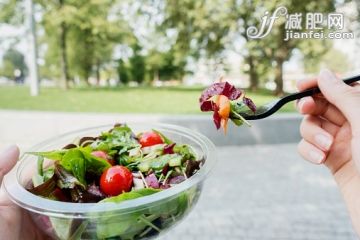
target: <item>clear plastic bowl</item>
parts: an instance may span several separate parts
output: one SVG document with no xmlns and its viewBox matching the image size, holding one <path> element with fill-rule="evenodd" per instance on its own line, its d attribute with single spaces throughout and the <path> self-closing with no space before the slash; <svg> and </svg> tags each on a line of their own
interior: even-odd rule
<svg viewBox="0 0 360 240">
<path fill-rule="evenodd" d="M 204 136 L 192 130 L 178 126 L 161 124 L 145 124 L 128 124 L 135 133 L 156 129 L 178 143 L 188 144 L 192 146 L 198 157 L 203 157 L 205 162 L 201 169 L 189 179 L 171 188 L 152 195 L 118 203 L 71 203 L 49 200 L 30 193 L 25 188 L 29 183 L 33 175 L 37 170 L 37 162 L 35 156 L 24 154 L 11 172 L 5 176 L 4 181 L 5 188 L 10 197 L 16 204 L 30 212 L 33 219 L 37 226 L 54 239 L 149 239 L 163 233 L 180 220 L 194 207 L 201 193 L 203 182 L 209 172 L 213 167 L 217 158 L 215 148 L 211 141 Z M 61 148 L 75 139 L 84 136 L 97 136 L 102 132 L 110 129 L 112 125 L 85 129 L 58 136 L 43 142 L 33 147 L 30 151 L 47 151 Z M 44 163 L 50 165 L 53 161 L 49 161 Z"/>
</svg>

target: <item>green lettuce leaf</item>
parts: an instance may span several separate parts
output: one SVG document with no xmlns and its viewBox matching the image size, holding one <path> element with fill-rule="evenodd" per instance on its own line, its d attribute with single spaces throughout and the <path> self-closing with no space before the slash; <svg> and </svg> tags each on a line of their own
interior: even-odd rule
<svg viewBox="0 0 360 240">
<path fill-rule="evenodd" d="M 43 176 L 43 167 L 44 157 L 42 156 L 38 156 L 37 166 L 38 172 L 39 175 L 42 176 Z"/>
<path fill-rule="evenodd" d="M 174 153 L 177 153 L 183 156 L 183 160 L 194 160 L 196 159 L 194 151 L 193 151 L 189 145 L 183 144 L 176 144 L 173 149 Z"/>
<path fill-rule="evenodd" d="M 136 199 L 137 198 L 150 195 L 162 191 L 158 189 L 148 188 L 144 188 L 142 189 L 134 190 L 130 192 L 126 192 L 114 197 L 106 198 L 99 202 L 110 202 L 119 203 L 128 200 Z"/>
<path fill-rule="evenodd" d="M 70 172 L 84 185 L 86 185 L 85 177 L 86 165 L 84 157 L 81 150 L 77 148 L 72 148 L 74 149 L 69 149 L 64 155 L 61 160 L 60 163 L 66 170 Z"/>
<path fill-rule="evenodd" d="M 80 147 L 69 149 L 53 151 L 45 152 L 30 152 L 30 154 L 50 159 L 55 160 L 63 167 L 73 175 L 80 181 L 82 185 L 86 185 L 85 176 L 86 172 L 90 171 L 96 173 L 97 175 L 101 175 L 103 171 L 112 166 L 107 161 L 101 158 L 91 155 L 92 150 L 91 146 L 85 147 Z M 38 163 L 42 165 L 41 161 Z M 46 177 L 48 178 L 48 174 Z"/>
<path fill-rule="evenodd" d="M 86 162 L 86 171 L 90 171 L 95 173 L 99 175 L 101 175 L 103 171 L 112 166 L 111 165 L 108 161 L 105 160 L 105 159 L 94 156 L 90 153 L 93 151 L 90 147 L 86 147 L 84 148 L 79 148 L 79 149 L 83 155 L 84 158 Z"/>
<path fill-rule="evenodd" d="M 83 189 L 86 189 L 86 186 L 76 177 L 72 175 L 70 171 L 68 171 L 61 165 L 57 163 L 55 163 L 55 167 L 54 174 L 57 178 L 57 186 L 61 188 L 66 188 L 73 189 L 78 186 Z"/>
<path fill-rule="evenodd" d="M 55 160 L 61 160 L 63 156 L 68 150 L 66 149 L 60 149 L 62 150 L 57 150 L 45 152 L 27 152 L 27 154 L 35 155 L 36 156 L 40 156 L 48 159 Z"/>
<path fill-rule="evenodd" d="M 148 227 L 155 227 L 151 222 L 160 217 L 156 215 L 145 216 L 143 212 L 139 212 L 133 212 L 129 214 L 125 214 L 120 216 L 106 216 L 106 214 L 102 216 L 97 225 L 97 237 L 101 239 L 110 237 L 119 236 L 123 239 L 132 239 L 143 231 Z M 120 194 L 120 195 L 102 200 L 101 202 L 107 202 L 120 203 L 124 201 L 135 199 L 141 197 L 150 195 L 158 192 L 162 190 L 150 188 L 146 188 Z"/>
<path fill-rule="evenodd" d="M 133 133 L 129 127 L 125 125 L 122 126 L 114 127 L 111 132 L 105 132 L 101 135 L 99 140 L 98 140 L 94 143 L 95 147 L 95 149 L 100 150 L 106 151 L 108 152 L 114 149 L 115 149 L 119 150 L 118 154 L 120 155 L 125 152 L 133 148 L 137 147 L 141 146 L 140 145 L 134 137 Z"/>
</svg>

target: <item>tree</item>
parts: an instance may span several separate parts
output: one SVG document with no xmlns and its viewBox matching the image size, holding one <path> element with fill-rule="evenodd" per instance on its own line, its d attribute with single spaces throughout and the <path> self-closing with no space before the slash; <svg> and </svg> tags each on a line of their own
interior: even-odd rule
<svg viewBox="0 0 360 240">
<path fill-rule="evenodd" d="M 276 85 L 275 94 L 279 95 L 283 94 L 283 65 L 292 55 L 293 49 L 299 49 L 303 54 L 305 58 L 311 57 L 313 62 L 318 61 L 321 56 L 329 49 L 330 42 L 328 40 L 308 39 L 291 39 L 285 42 L 285 19 L 278 19 L 275 23 L 269 35 L 262 39 L 249 39 L 246 34 L 246 31 L 249 26 L 259 26 L 259 20 L 266 11 L 273 12 L 277 7 L 282 6 L 287 7 L 288 14 L 295 13 L 300 13 L 303 19 L 302 24 L 303 29 L 305 29 L 305 17 L 307 12 L 328 13 L 334 10 L 334 1 L 317 1 L 307 0 L 303 1 L 289 0 L 265 1 L 256 0 L 254 1 L 247 0 L 241 1 L 233 0 L 231 4 L 233 11 L 232 18 L 235 25 L 231 27 L 236 31 L 238 29 L 239 33 L 246 42 L 245 46 L 244 55 L 245 62 L 249 65 L 249 71 L 252 88 L 256 89 L 258 84 L 258 71 L 253 69 L 253 66 L 266 65 L 263 69 L 266 74 L 270 72 L 274 77 Z M 256 16 L 255 14 L 261 14 Z"/>
<path fill-rule="evenodd" d="M 127 64 L 124 60 L 120 59 L 119 58 L 118 63 L 117 71 L 119 78 L 120 82 L 124 84 L 127 84 L 130 80 L 129 66 Z"/>
<path fill-rule="evenodd" d="M 59 40 L 60 54 L 60 58 L 61 70 L 64 87 L 66 90 L 68 87 L 68 82 L 70 79 L 68 67 L 67 52 L 67 38 L 68 26 L 65 20 L 66 19 L 62 19 L 59 24 Z M 59 7 L 59 11 L 63 11 L 65 6 L 65 0 L 58 0 Z"/>
<path fill-rule="evenodd" d="M 133 50 L 133 55 L 129 58 L 130 70 L 131 80 L 132 80 L 138 83 L 142 83 L 145 77 L 146 71 L 145 62 L 145 58 L 141 53 L 142 48 L 137 44 L 134 44 L 132 48 Z"/>
<path fill-rule="evenodd" d="M 185 69 L 186 62 L 184 61 L 181 62 L 177 61 L 174 55 L 174 52 L 171 48 L 171 50 L 162 54 L 162 63 L 158 69 L 159 80 L 170 80 L 177 79 L 182 80 L 186 72 Z"/>
<path fill-rule="evenodd" d="M 14 48 L 20 37 L 14 36 L 9 42 L 9 39 L 6 39 L 10 46 L 6 51 L 3 57 L 3 62 L 0 71 L 3 76 L 13 79 L 14 77 L 14 72 L 16 69 L 21 71 L 21 75 L 23 76 L 27 74 L 27 68 L 24 57 L 21 53 Z M 0 24 L 8 24 L 14 26 L 18 26 L 24 23 L 24 6 L 23 2 L 14 0 L 2 0 L 0 3 Z M 2 36 L 0 36 L 0 43 L 3 41 Z"/>
<path fill-rule="evenodd" d="M 47 52 L 47 60 L 46 64 L 57 65 L 61 70 L 61 74 L 63 81 L 63 86 L 67 88 L 69 80 L 77 76 L 89 83 L 89 78 L 94 74 L 98 84 L 99 83 L 102 68 L 112 61 L 112 53 L 115 45 L 121 43 L 131 43 L 134 39 L 128 24 L 122 18 L 121 14 L 114 14 L 113 8 L 119 3 L 114 0 L 93 0 L 89 1 L 85 0 L 52 0 L 50 1 L 38 0 L 42 7 L 43 15 L 43 19 L 42 24 L 46 32 L 43 42 L 48 45 Z"/>
<path fill-rule="evenodd" d="M 253 40 L 248 37 L 246 30 L 251 26 L 258 26 L 260 17 L 256 15 L 257 6 L 262 3 L 259 1 L 245 0 L 241 2 L 236 0 L 232 0 L 227 5 L 230 9 L 229 17 L 225 21 L 229 29 L 229 47 L 243 57 L 246 64 L 243 68 L 243 71 L 249 75 L 250 87 L 253 91 L 259 89 L 260 79 L 266 79 L 268 74 L 271 69 L 271 60 L 267 56 L 268 49 L 261 44 L 260 40 Z M 240 47 L 237 47 L 234 43 L 240 39 L 246 43 Z"/>
<path fill-rule="evenodd" d="M 2 67 L 0 71 L 2 75 L 8 78 L 14 79 L 15 76 L 14 73 L 17 69 L 19 71 L 21 77 L 25 76 L 27 73 L 27 68 L 23 54 L 18 51 L 14 49 L 10 49 L 4 54 L 3 59 L 3 63 Z"/>
<path fill-rule="evenodd" d="M 48 1 L 42 0 L 38 0 L 37 2 L 42 8 L 43 17 L 42 24 L 45 30 L 48 41 L 52 43 L 50 50 L 55 52 L 49 55 L 56 57 L 53 59 L 59 67 L 60 71 L 61 79 L 61 86 L 66 90 L 69 86 L 69 80 L 70 80 L 68 59 L 67 54 L 67 41 L 68 27 L 71 22 L 71 16 L 76 9 L 71 8 L 68 4 L 69 0 L 52 0 Z"/>
<path fill-rule="evenodd" d="M 186 61 L 179 61 L 175 56 L 175 50 L 173 49 L 168 50 L 170 51 L 162 52 L 152 50 L 146 57 L 146 62 L 147 70 L 148 74 L 153 81 L 178 79 L 180 80 L 184 77 L 185 73 L 185 69 Z"/>
<path fill-rule="evenodd" d="M 284 36 L 285 22 L 279 25 L 279 31 L 275 31 L 277 41 L 274 42 L 273 51 L 274 59 L 276 63 L 275 68 L 275 81 L 277 85 L 275 92 L 276 95 L 283 94 L 283 66 L 284 62 L 288 60 L 292 55 L 292 51 L 297 48 L 301 51 L 306 59 L 310 57 L 314 60 L 318 59 L 327 52 L 327 50 L 331 48 L 331 42 L 326 39 L 291 39 L 288 41 L 284 41 Z M 335 10 L 335 1 L 316 1 L 316 2 L 309 0 L 301 1 L 300 5 L 298 1 L 293 0 L 284 2 L 284 6 L 287 6 L 289 13 L 301 13 L 304 18 L 308 12 L 315 13 L 323 13 L 323 14 L 331 12 Z M 302 21 L 302 26 L 305 30 L 305 21 Z M 274 5 L 273 9 L 276 7 Z"/>
<path fill-rule="evenodd" d="M 24 12 L 24 4 L 22 1 L 12 0 L 2 0 L 0 3 L 0 10 L 1 8 L 0 15 L 0 23 L 4 23 L 12 25 L 19 25 L 24 23 L 24 17 L 25 19 Z"/>
<path fill-rule="evenodd" d="M 161 31 L 166 32 L 166 30 L 172 29 L 176 31 L 176 38 L 171 48 L 173 58 L 173 63 L 177 66 L 185 66 L 189 57 L 193 58 L 196 60 L 201 57 L 210 59 L 211 58 L 223 58 L 222 54 L 225 47 L 224 42 L 224 38 L 226 38 L 229 30 L 224 21 L 228 16 L 228 12 L 224 9 L 218 7 L 223 5 L 223 1 L 217 0 L 210 1 L 204 0 L 192 1 L 194 0 L 185 0 L 181 1 L 173 0 L 165 0 L 164 19 L 159 28 Z"/>
<path fill-rule="evenodd" d="M 304 61 L 304 66 L 307 72 L 315 73 L 319 72 L 320 68 L 321 67 L 325 67 L 337 73 L 344 73 L 351 69 L 352 68 L 352 64 L 349 60 L 347 55 L 338 49 L 332 48 L 324 55 L 317 61 L 314 62 L 309 59 L 306 61 Z"/>
<path fill-rule="evenodd" d="M 146 62 L 147 72 L 149 77 L 147 77 L 153 81 L 157 81 L 160 79 L 159 72 L 162 67 L 165 63 L 164 54 L 166 54 L 155 50 L 153 50 L 149 52 L 146 58 Z"/>
</svg>

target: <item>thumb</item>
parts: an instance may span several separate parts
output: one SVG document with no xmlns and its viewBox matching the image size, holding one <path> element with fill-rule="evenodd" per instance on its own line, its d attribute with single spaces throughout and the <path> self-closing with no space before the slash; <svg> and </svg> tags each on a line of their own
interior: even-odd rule
<svg viewBox="0 0 360 240">
<path fill-rule="evenodd" d="M 318 84 L 320 89 L 322 93 L 328 101 L 337 107 L 344 115 L 349 122 L 351 126 L 353 135 L 360 136 L 360 90 L 346 84 L 340 79 L 336 77 L 333 73 L 326 69 L 321 71 L 318 80 Z"/>
<path fill-rule="evenodd" d="M 1 154 L 0 152 L 0 185 L 2 181 L 2 177 L 10 171 L 16 163 L 19 157 L 19 150 L 17 146 L 15 145 L 13 145 L 4 150 Z"/>
</svg>

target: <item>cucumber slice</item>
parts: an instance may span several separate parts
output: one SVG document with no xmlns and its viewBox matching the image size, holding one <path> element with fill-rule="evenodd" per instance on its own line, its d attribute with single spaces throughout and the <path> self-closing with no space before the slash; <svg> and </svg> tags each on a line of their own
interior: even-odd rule
<svg viewBox="0 0 360 240">
<path fill-rule="evenodd" d="M 181 166 L 182 156 L 176 156 L 178 157 L 171 158 L 169 161 L 169 166 L 172 167 Z"/>
<path fill-rule="evenodd" d="M 146 172 L 151 169 L 156 170 L 161 170 L 167 164 L 169 164 L 170 167 L 180 166 L 181 165 L 182 157 L 181 155 L 175 154 L 167 154 L 156 158 L 147 160 L 142 162 L 138 165 L 139 170 L 142 172 Z"/>
<path fill-rule="evenodd" d="M 138 165 L 138 169 L 142 172 L 146 172 L 149 171 L 150 167 L 150 165 L 148 161 L 144 161 L 146 162 L 143 162 Z"/>
</svg>

